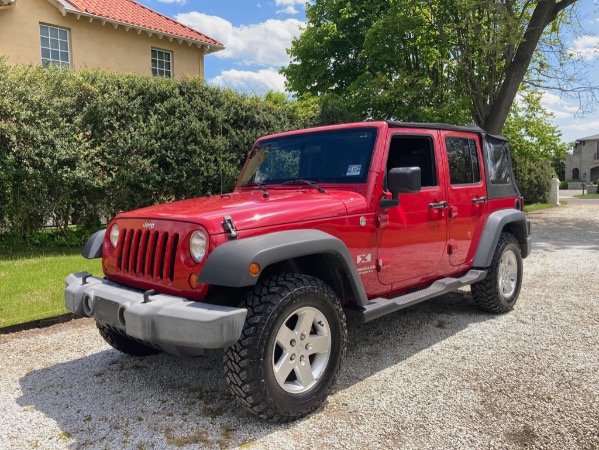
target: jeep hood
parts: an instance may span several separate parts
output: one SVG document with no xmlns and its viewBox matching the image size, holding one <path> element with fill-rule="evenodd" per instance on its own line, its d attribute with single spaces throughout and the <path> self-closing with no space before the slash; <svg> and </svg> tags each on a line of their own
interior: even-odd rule
<svg viewBox="0 0 599 450">
<path fill-rule="evenodd" d="M 309 190 L 282 190 L 270 189 L 270 197 L 264 198 L 261 190 L 250 190 L 174 202 L 140 209 L 118 215 L 117 220 L 130 218 L 167 220 L 197 223 L 205 227 L 210 234 L 224 233 L 222 225 L 224 216 L 230 216 L 238 231 L 255 228 L 343 216 L 349 214 L 367 212 L 367 203 L 364 197 L 358 193 L 347 191 L 329 190 L 325 193 L 320 193 Z"/>
</svg>

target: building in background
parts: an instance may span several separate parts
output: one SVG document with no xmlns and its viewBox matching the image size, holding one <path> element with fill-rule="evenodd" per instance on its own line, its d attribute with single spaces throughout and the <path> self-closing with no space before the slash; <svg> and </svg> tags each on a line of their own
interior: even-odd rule
<svg viewBox="0 0 599 450">
<path fill-rule="evenodd" d="M 225 49 L 221 43 L 172 19 L 131 0 L 0 0 L 0 57 L 5 57 L 8 64 L 53 64 L 77 69 L 99 68 L 117 72 L 125 72 L 179 78 L 189 76 L 204 76 L 204 55 Z"/>
<path fill-rule="evenodd" d="M 596 182 L 599 178 L 599 134 L 575 140 L 572 154 L 566 157 L 566 179 L 579 180 Z"/>
</svg>

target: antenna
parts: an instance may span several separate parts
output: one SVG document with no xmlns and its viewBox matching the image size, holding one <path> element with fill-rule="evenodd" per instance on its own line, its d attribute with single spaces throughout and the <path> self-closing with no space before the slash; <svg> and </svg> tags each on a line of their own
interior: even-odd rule
<svg viewBox="0 0 599 450">
<path fill-rule="evenodd" d="M 219 161 L 220 181 L 220 194 L 222 197 L 223 193 L 223 179 L 222 158 L 222 149 L 221 145 L 219 145 L 219 153 L 218 151 L 219 157 Z M 221 137 L 219 144 L 223 144 L 222 143 L 222 132 L 223 128 L 222 121 L 222 115 L 220 118 L 220 139 Z"/>
</svg>

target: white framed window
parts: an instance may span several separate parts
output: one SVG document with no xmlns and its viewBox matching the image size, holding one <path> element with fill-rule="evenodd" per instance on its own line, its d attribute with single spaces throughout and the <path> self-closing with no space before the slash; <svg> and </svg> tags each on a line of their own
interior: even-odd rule
<svg viewBox="0 0 599 450">
<path fill-rule="evenodd" d="M 173 58 L 172 52 L 153 48 L 151 51 L 151 60 L 152 74 L 155 76 L 172 77 L 172 64 Z"/>
<path fill-rule="evenodd" d="M 42 64 L 49 64 L 58 65 L 62 67 L 70 67 L 70 55 L 69 30 L 48 25 L 40 24 L 40 32 L 41 58 Z"/>
</svg>

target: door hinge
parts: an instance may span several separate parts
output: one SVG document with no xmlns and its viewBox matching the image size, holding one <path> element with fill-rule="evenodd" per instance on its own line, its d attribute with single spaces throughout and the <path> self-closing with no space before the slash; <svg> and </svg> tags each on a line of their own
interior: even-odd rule
<svg viewBox="0 0 599 450">
<path fill-rule="evenodd" d="M 385 228 L 388 226 L 389 222 L 389 216 L 386 214 L 381 214 L 377 216 L 377 228 Z"/>
<path fill-rule="evenodd" d="M 377 262 L 377 270 L 378 272 L 382 271 L 382 270 L 390 267 L 390 259 L 385 259 L 378 259 Z"/>
</svg>

